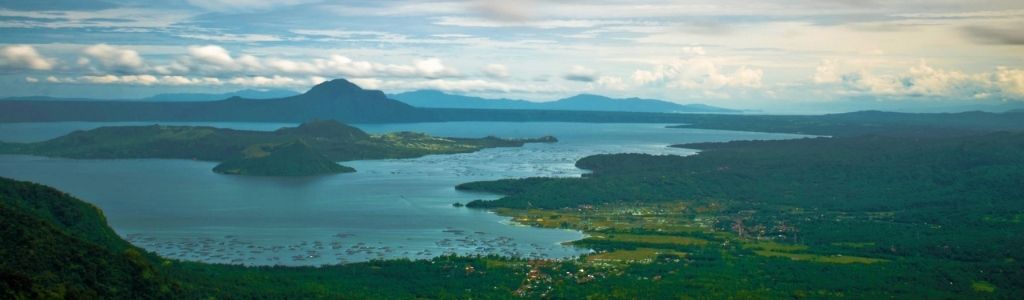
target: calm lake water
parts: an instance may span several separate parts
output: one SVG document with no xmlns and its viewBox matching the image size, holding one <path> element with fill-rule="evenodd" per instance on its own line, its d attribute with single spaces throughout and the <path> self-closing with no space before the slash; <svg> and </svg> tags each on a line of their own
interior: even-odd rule
<svg viewBox="0 0 1024 300">
<path fill-rule="evenodd" d="M 580 232 L 518 226 L 488 211 L 452 207 L 452 203 L 500 197 L 495 195 L 455 191 L 454 186 L 463 182 L 535 176 L 580 176 L 583 171 L 574 167 L 574 161 L 585 156 L 604 153 L 694 154 L 693 150 L 665 147 L 677 143 L 737 140 L 795 138 L 799 135 L 691 129 L 667 129 L 664 124 L 521 123 L 496 122 L 427 123 L 356 125 L 369 133 L 412 131 L 452 137 L 518 137 L 557 136 L 559 144 L 530 144 L 524 147 L 491 149 L 465 154 L 429 156 L 413 159 L 342 162 L 359 170 L 355 173 L 305 178 L 271 178 L 228 176 L 211 172 L 216 163 L 185 160 L 146 159 L 142 160 L 77 160 L 0 154 L 0 176 L 42 183 L 66 191 L 103 209 L 112 227 L 132 243 L 167 257 L 197 261 L 254 265 L 318 265 L 363 261 L 380 258 L 428 258 L 448 253 L 513 255 L 525 257 L 565 258 L 590 251 L 560 244 L 583 237 Z M 147 123 L 63 123 L 0 124 L 0 142 L 25 142 L 45 140 L 71 132 L 103 126 L 153 124 Z M 238 129 L 271 130 L 296 124 L 256 123 L 160 123 L 171 125 L 205 125 Z"/>
</svg>

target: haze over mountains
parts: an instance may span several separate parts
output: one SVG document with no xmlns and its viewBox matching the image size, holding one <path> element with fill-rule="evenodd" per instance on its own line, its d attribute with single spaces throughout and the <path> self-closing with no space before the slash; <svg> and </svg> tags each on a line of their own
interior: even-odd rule
<svg viewBox="0 0 1024 300">
<path fill-rule="evenodd" d="M 269 89 L 265 90 L 247 89 L 223 93 L 165 93 L 139 99 L 131 99 L 127 98 L 119 99 L 77 98 L 66 98 L 46 96 L 23 96 L 7 97 L 0 100 L 20 100 L 43 101 L 94 101 L 109 100 L 132 101 L 164 101 L 173 102 L 196 101 L 209 101 L 222 100 L 234 97 L 250 99 L 268 99 L 288 97 L 298 95 L 299 93 L 291 90 L 283 89 Z"/>
<path fill-rule="evenodd" d="M 662 100 L 635 98 L 625 98 L 619 99 L 593 94 L 583 94 L 548 102 L 535 102 L 513 99 L 490 99 L 478 97 L 450 94 L 435 90 L 419 90 L 410 92 L 388 95 L 392 98 L 417 107 L 436 108 L 493 109 L 565 110 L 590 111 L 654 112 L 665 113 L 738 113 L 742 111 L 699 104 L 678 104 Z"/>
<path fill-rule="evenodd" d="M 162 101 L 210 101 L 221 100 L 234 97 L 238 97 L 248 99 L 268 99 L 288 97 L 298 95 L 299 93 L 291 90 L 283 89 L 272 89 L 264 90 L 247 89 L 225 93 L 168 93 L 155 95 L 141 100 Z"/>
<path fill-rule="evenodd" d="M 428 113 L 401 102 L 387 98 L 381 91 L 363 89 L 343 79 L 335 79 L 315 86 L 305 93 L 289 97 L 261 100 L 254 100 L 235 97 L 217 101 L 182 102 L 178 101 L 98 101 L 57 100 L 49 101 L 14 100 L 0 101 L 0 122 L 96 121 L 253 121 L 276 122 L 301 122 L 316 119 L 332 119 L 352 123 L 409 122 L 433 120 Z"/>
<path fill-rule="evenodd" d="M 754 120 L 759 117 L 736 114 L 684 113 L 609 111 L 617 107 L 607 103 L 640 103 L 643 108 L 676 107 L 672 103 L 639 99 L 616 100 L 592 95 L 583 95 L 540 105 L 540 109 L 511 109 L 497 105 L 486 108 L 440 108 L 418 107 L 389 98 L 381 91 L 364 89 L 344 79 L 336 79 L 316 85 L 304 94 L 280 98 L 257 100 L 236 97 L 215 101 L 135 101 L 113 100 L 0 100 L 0 122 L 47 122 L 70 121 L 104 122 L 121 121 L 144 121 L 167 122 L 177 121 L 264 122 L 289 122 L 298 123 L 314 120 L 335 120 L 347 123 L 393 123 L 459 121 L 555 122 L 644 123 L 690 123 L 709 120 L 724 124 Z M 921 115 L 916 117 L 931 120 L 954 118 L 987 119 L 984 123 L 1010 118 L 1015 123 L 1018 114 L 962 113 Z M 842 118 L 846 113 L 820 116 L 780 116 L 788 122 Z M 524 105 L 516 100 L 476 100 L 456 97 L 453 106 L 460 101 L 490 102 Z M 418 94 L 436 97 L 449 98 L 443 94 L 426 92 Z M 879 116 L 915 115 L 899 113 L 884 113 Z M 622 109 L 636 109 L 637 106 L 616 106 Z M 582 110 L 568 110 L 579 106 Z"/>
<path fill-rule="evenodd" d="M 109 121 L 239 121 L 262 122 L 303 122 L 316 119 L 330 119 L 350 123 L 420 122 L 433 121 L 565 121 L 588 122 L 681 122 L 682 114 L 644 111 L 675 111 L 689 108 L 690 112 L 731 111 L 704 106 L 684 106 L 656 100 L 634 99 L 619 100 L 595 95 L 582 95 L 548 103 L 523 103 L 513 106 L 487 108 L 445 108 L 417 107 L 389 98 L 382 91 L 364 89 L 344 79 L 336 79 L 319 84 L 302 94 L 280 98 L 257 100 L 236 97 L 215 101 L 137 101 L 74 99 L 49 99 L 42 101 L 27 99 L 11 99 L 0 101 L 0 122 Z M 463 100 L 490 104 L 492 100 L 473 100 Z M 445 98 L 446 94 L 425 94 Z M 515 99 L 504 103 L 519 103 Z"/>
</svg>

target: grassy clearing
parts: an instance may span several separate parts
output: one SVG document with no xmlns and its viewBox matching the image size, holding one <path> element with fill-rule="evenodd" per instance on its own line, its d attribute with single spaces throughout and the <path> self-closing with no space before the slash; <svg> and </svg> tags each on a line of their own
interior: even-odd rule
<svg viewBox="0 0 1024 300">
<path fill-rule="evenodd" d="M 849 248 L 860 249 L 871 247 L 874 247 L 876 244 L 873 242 L 835 242 L 830 244 L 833 246 Z"/>
<path fill-rule="evenodd" d="M 586 257 L 588 262 L 608 262 L 631 263 L 648 263 L 652 261 L 660 254 L 669 254 L 681 256 L 685 256 L 686 253 L 671 250 L 648 248 L 637 248 L 639 249 L 627 250 L 618 250 L 590 255 Z"/>
<path fill-rule="evenodd" d="M 805 245 L 784 244 L 780 243 L 765 241 L 759 241 L 757 242 L 752 242 L 744 243 L 743 247 L 747 249 L 752 249 L 775 252 L 797 252 L 806 250 L 809 248 Z"/>
<path fill-rule="evenodd" d="M 991 293 L 995 292 L 996 288 L 996 286 L 988 282 L 984 281 L 976 281 L 972 282 L 972 290 L 978 292 Z"/>
<path fill-rule="evenodd" d="M 854 263 L 867 264 L 886 262 L 888 260 L 863 257 L 837 255 L 829 256 L 801 253 L 793 253 L 758 250 L 754 251 L 757 255 L 769 257 L 783 257 L 798 261 L 805 261 L 821 263 L 840 264 L 850 264 Z"/>
<path fill-rule="evenodd" d="M 687 246 L 694 245 L 702 246 L 708 244 L 708 241 L 703 239 L 690 237 L 679 236 L 657 235 L 622 234 L 602 234 L 593 236 L 587 239 L 607 240 L 619 242 L 649 244 L 658 244 L 681 245 Z"/>
</svg>

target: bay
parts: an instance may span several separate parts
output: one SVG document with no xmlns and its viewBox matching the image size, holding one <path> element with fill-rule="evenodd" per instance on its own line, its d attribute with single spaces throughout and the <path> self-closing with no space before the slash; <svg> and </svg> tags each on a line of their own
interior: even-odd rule
<svg viewBox="0 0 1024 300">
<path fill-rule="evenodd" d="M 455 191 L 454 185 L 471 181 L 538 176 L 579 176 L 585 172 L 573 166 L 576 160 L 589 155 L 609 153 L 694 154 L 695 150 L 666 147 L 678 143 L 738 140 L 796 138 L 800 135 L 692 129 L 669 129 L 663 124 L 604 124 L 582 123 L 447 122 L 441 123 L 367 124 L 355 125 L 370 133 L 412 131 L 451 137 L 480 137 L 490 135 L 508 138 L 557 136 L 558 144 L 531 144 L 517 148 L 497 148 L 471 153 L 404 159 L 341 162 L 358 170 L 354 173 L 302 178 L 243 177 L 212 173 L 213 162 L 159 159 L 81 160 L 0 154 L 0 176 L 42 183 L 66 191 L 103 209 L 112 227 L 132 243 L 166 257 L 186 260 L 253 265 L 318 265 L 398 258 L 427 258 L 449 253 L 468 255 L 499 255 L 542 258 L 570 258 L 590 251 L 561 244 L 584 236 L 578 231 L 520 227 L 488 211 L 453 207 L 452 203 L 501 197 L 496 195 Z M 117 125 L 144 125 L 152 123 L 106 123 L 64 122 L 0 124 L 0 142 L 27 142 L 44 140 L 78 130 Z M 170 125 L 200 125 L 249 130 L 271 130 L 296 124 L 268 123 L 160 123 Z"/>
</svg>

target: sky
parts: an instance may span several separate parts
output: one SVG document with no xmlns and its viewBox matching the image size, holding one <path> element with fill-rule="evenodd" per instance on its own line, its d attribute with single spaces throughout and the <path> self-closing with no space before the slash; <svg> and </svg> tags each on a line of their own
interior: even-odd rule
<svg viewBox="0 0 1024 300">
<path fill-rule="evenodd" d="M 836 111 L 875 108 L 1024 104 L 1024 1 L 1016 0 L 759 0 L 637 1 L 607 0 L 429 1 L 207 0 L 128 1 L 124 0 L 0 0 L 0 97 L 39 96 L 123 99 L 145 97 L 160 93 L 223 92 L 245 89 L 286 89 L 301 91 L 327 79 L 345 78 L 367 88 L 393 93 L 426 88 L 466 95 L 548 101 L 581 93 L 663 99 L 668 101 L 770 111 Z"/>
</svg>

